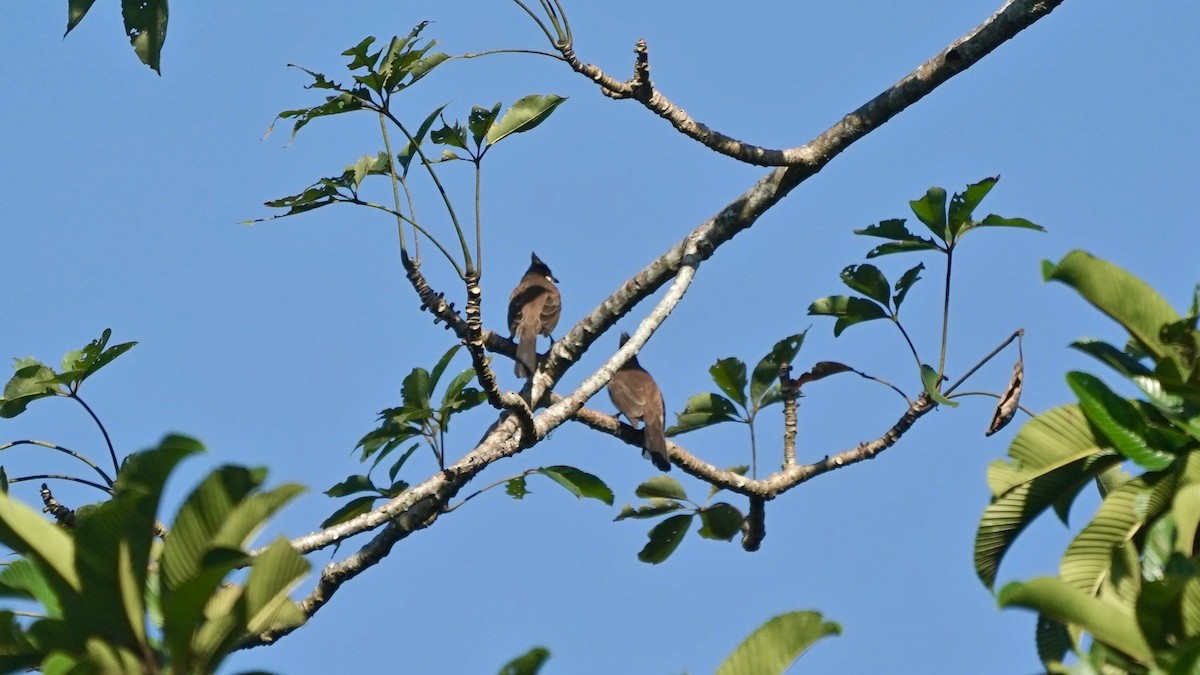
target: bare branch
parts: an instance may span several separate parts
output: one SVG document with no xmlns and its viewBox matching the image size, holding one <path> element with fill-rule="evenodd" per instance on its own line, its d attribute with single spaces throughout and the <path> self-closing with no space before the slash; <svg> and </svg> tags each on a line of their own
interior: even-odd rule
<svg viewBox="0 0 1200 675">
<path fill-rule="evenodd" d="M 896 114 L 954 75 L 967 69 L 1003 43 L 1059 6 L 1063 0 L 1011 0 L 985 22 L 952 44 L 928 62 L 843 120 L 823 136 L 836 131 L 839 136 L 847 132 L 863 134 Z M 752 145 L 726 135 L 698 122 L 652 86 L 649 76 L 648 51 L 644 40 L 639 40 L 635 49 L 634 77 L 623 83 L 603 72 L 599 67 L 581 62 L 569 43 L 556 46 L 570 67 L 599 85 L 603 94 L 616 99 L 633 99 L 671 124 L 677 131 L 717 152 L 747 163 L 764 166 L 811 166 L 814 161 L 810 144 L 781 150 Z"/>
</svg>

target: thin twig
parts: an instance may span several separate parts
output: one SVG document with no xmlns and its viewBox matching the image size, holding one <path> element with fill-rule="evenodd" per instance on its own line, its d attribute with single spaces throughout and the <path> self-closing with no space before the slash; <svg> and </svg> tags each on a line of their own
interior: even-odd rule
<svg viewBox="0 0 1200 675">
<path fill-rule="evenodd" d="M 997 347 L 985 356 L 970 369 L 961 377 L 942 393 L 947 396 L 962 384 L 980 368 L 997 355 L 1010 343 L 1024 334 L 1024 329 L 1022 328 L 1017 330 L 1012 334 Z"/>
</svg>

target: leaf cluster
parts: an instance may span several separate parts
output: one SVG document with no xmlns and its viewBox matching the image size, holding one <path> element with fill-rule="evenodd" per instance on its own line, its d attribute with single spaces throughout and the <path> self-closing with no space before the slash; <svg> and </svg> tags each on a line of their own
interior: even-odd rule
<svg viewBox="0 0 1200 675">
<path fill-rule="evenodd" d="M 1194 547 L 1200 516 L 1200 334 L 1197 330 L 1200 302 L 1194 301 L 1188 315 L 1181 317 L 1156 291 L 1120 267 L 1077 250 L 1056 264 L 1044 263 L 1044 278 L 1064 283 L 1120 325 L 1130 337 L 1122 348 L 1093 338 L 1071 345 L 1117 371 L 1143 398 L 1127 399 L 1091 373 L 1070 372 L 1066 380 L 1080 402 L 1047 411 L 1023 426 L 1009 449 L 1009 459 L 992 464 L 987 476 L 993 499 L 980 520 L 975 547 L 976 570 L 984 584 L 992 588 L 1001 559 L 1021 531 L 1049 508 L 1066 524 L 1072 503 L 1089 482 L 1095 481 L 1104 497 L 1098 510 L 1067 547 L 1057 576 L 1011 583 L 999 591 L 1000 604 L 1038 610 L 1038 653 L 1052 672 L 1062 672 L 1062 660 L 1069 651 L 1098 671 L 1139 673 L 1156 672 L 1191 673 L 1200 662 L 1200 552 Z M 1083 650 L 1082 632 L 1094 637 L 1091 650 Z M 1124 465 L 1140 471 L 1135 477 L 1124 473 Z"/>
<path fill-rule="evenodd" d="M 155 448 L 129 456 L 117 476 L 113 499 L 78 512 L 73 530 L 49 523 L 31 508 L 0 493 L 0 542 L 22 556 L 0 572 L 0 596 L 33 600 L 41 606 L 41 617 L 21 622 L 12 611 L 0 611 L 0 670 L 39 668 L 45 672 L 168 673 L 213 672 L 243 637 L 267 630 L 298 626 L 305 619 L 287 594 L 308 570 L 308 564 L 282 537 L 253 559 L 243 549 L 276 510 L 302 490 L 298 485 L 285 485 L 264 492 L 265 470 L 227 466 L 210 473 L 181 505 L 165 542 L 155 541 L 156 517 L 167 478 L 182 460 L 203 450 L 198 441 L 182 436 L 167 436 Z M 229 581 L 229 575 L 242 566 L 250 568 L 239 583 Z"/>
</svg>

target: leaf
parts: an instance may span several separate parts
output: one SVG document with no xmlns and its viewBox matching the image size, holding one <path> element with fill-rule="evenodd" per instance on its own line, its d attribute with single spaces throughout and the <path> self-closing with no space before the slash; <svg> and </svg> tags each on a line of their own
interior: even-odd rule
<svg viewBox="0 0 1200 675">
<path fill-rule="evenodd" d="M 1008 385 L 999 400 L 990 425 L 985 435 L 990 436 L 1001 430 L 1011 422 L 1018 408 L 1023 384 L 1023 358 L 1019 357 L 1013 368 L 1013 372 Z"/>
<path fill-rule="evenodd" d="M 1122 325 L 1133 337 L 1139 346 L 1158 360 L 1171 358 L 1171 350 L 1161 341 L 1160 330 L 1165 325 L 1179 321 L 1181 318 L 1165 299 L 1146 283 L 1117 266 L 1079 250 L 1067 254 L 1057 265 L 1047 262 L 1043 263 L 1043 275 L 1046 280 L 1059 281 L 1073 288 L 1095 307 Z"/>
<path fill-rule="evenodd" d="M 797 611 L 775 616 L 758 628 L 739 645 L 720 665 L 716 671 L 717 675 L 759 675 L 782 674 L 810 647 L 824 637 L 841 634 L 841 628 L 837 623 L 825 621 L 820 613 L 812 611 Z"/>
<path fill-rule="evenodd" d="M 3 396 L 0 400 L 0 418 L 11 418 L 21 414 L 29 403 L 38 399 L 65 393 L 56 379 L 57 375 L 53 370 L 32 358 L 15 359 L 13 377 L 5 384 Z"/>
<path fill-rule="evenodd" d="M 74 562 L 75 554 L 75 542 L 64 530 L 48 522 L 26 505 L 4 493 L 0 495 L 0 543 L 27 557 L 32 557 L 47 574 L 47 579 L 60 599 L 66 594 L 79 592 L 82 587 Z"/>
<path fill-rule="evenodd" d="M 1004 587 L 998 595 L 998 604 L 1002 607 L 1021 607 L 1034 610 L 1061 622 L 1079 625 L 1101 641 L 1121 651 L 1144 664 L 1152 662 L 1152 655 L 1132 616 L 1108 600 L 1090 597 L 1060 580 L 1052 577 L 1040 577 L 1024 583 L 1014 582 Z"/>
<path fill-rule="evenodd" d="M 877 267 L 867 264 L 846 266 L 840 274 L 842 282 L 853 290 L 863 293 L 886 308 L 890 300 L 890 284 L 887 279 Z"/>
<path fill-rule="evenodd" d="M 692 396 L 688 401 L 683 412 L 676 414 L 677 419 L 676 424 L 666 430 L 666 436 L 674 436 L 716 424 L 736 420 L 737 411 L 733 403 L 718 394 L 709 393 Z"/>
<path fill-rule="evenodd" d="M 981 581 L 990 589 L 993 585 L 1001 559 L 1023 529 L 1064 495 L 1071 496 L 1097 475 L 1121 460 L 1095 432 L 1078 406 L 1069 405 L 1048 410 L 1024 425 L 1018 432 L 1009 447 L 1010 461 L 993 463 L 988 470 L 987 479 L 993 498 L 980 519 L 974 544 L 975 567 Z"/>
<path fill-rule="evenodd" d="M 963 193 L 957 193 L 952 197 L 949 207 L 949 226 L 951 235 L 957 238 L 964 225 L 972 224 L 973 211 L 999 180 L 999 176 L 986 178 L 976 183 L 969 185 Z"/>
<path fill-rule="evenodd" d="M 637 558 L 642 562 L 653 564 L 659 564 L 665 561 L 678 547 L 691 525 L 693 518 L 692 514 L 679 514 L 670 517 L 657 524 L 649 533 L 649 541 L 639 553 Z"/>
<path fill-rule="evenodd" d="M 906 242 L 926 242 L 931 248 L 935 245 L 933 240 L 920 237 L 909 231 L 905 225 L 905 219 L 888 219 L 859 230 L 853 230 L 856 235 L 871 236 Z"/>
<path fill-rule="evenodd" d="M 538 468 L 537 472 L 548 477 L 565 488 L 580 499 L 585 497 L 599 500 L 610 506 L 613 505 L 614 496 L 612 490 L 600 479 L 594 475 L 569 466 L 561 465 Z"/>
<path fill-rule="evenodd" d="M 724 502 L 719 502 L 698 511 L 702 524 L 699 534 L 704 538 L 717 540 L 730 541 L 740 532 L 745 517 L 736 507 Z"/>
<path fill-rule="evenodd" d="M 1172 453 L 1156 449 L 1147 440 L 1148 429 L 1146 420 L 1134 405 L 1127 400 L 1116 395 L 1102 381 L 1086 373 L 1072 371 L 1067 376 L 1067 381 L 1073 392 L 1079 397 L 1082 409 L 1089 419 L 1104 435 L 1122 455 L 1148 470 L 1158 471 L 1170 466 L 1177 456 Z"/>
<path fill-rule="evenodd" d="M 126 34 L 129 38 L 139 59 L 145 64 L 161 75 L 160 64 L 160 56 L 166 34 L 168 15 L 167 0 L 122 0 L 122 13 Z"/>
<path fill-rule="evenodd" d="M 887 255 L 916 251 L 931 250 L 942 250 L 938 245 L 931 240 L 923 240 L 916 241 L 889 242 L 878 246 L 868 252 L 865 257 L 871 259 Z"/>
<path fill-rule="evenodd" d="M 382 498 L 378 493 L 354 498 L 340 507 L 320 524 L 320 528 L 326 528 L 343 523 L 371 511 L 376 501 Z"/>
<path fill-rule="evenodd" d="M 803 343 L 807 330 L 787 337 L 777 342 L 768 354 L 761 359 L 754 369 L 750 384 L 750 401 L 756 410 L 765 407 L 774 401 L 766 395 L 778 382 L 781 369 L 784 363 L 789 365 L 793 363 Z"/>
<path fill-rule="evenodd" d="M 835 337 L 840 335 L 847 327 L 859 323 L 879 319 L 888 318 L 889 314 L 883 307 L 868 299 L 850 296 L 830 296 L 814 301 L 808 308 L 808 315 L 825 315 L 838 317 L 834 330 Z"/>
<path fill-rule="evenodd" d="M 952 235 L 947 228 L 946 200 L 947 194 L 944 188 L 938 187 L 930 187 L 922 198 L 910 201 L 910 206 L 913 212 L 922 223 L 926 225 L 935 236 L 947 242 L 952 241 Z"/>
<path fill-rule="evenodd" d="M 1193 483 L 1180 488 L 1174 495 L 1172 500 L 1171 511 L 1176 528 L 1176 538 L 1174 544 L 1174 550 L 1185 556 L 1191 557 L 1195 551 L 1194 545 L 1197 531 L 1200 526 L 1200 484 Z"/>
<path fill-rule="evenodd" d="M 801 374 L 797 380 L 798 386 L 802 386 L 808 382 L 815 381 L 837 374 L 845 372 L 858 372 L 849 366 L 839 362 L 829 361 L 822 361 L 816 363 L 811 370 Z"/>
<path fill-rule="evenodd" d="M 542 667 L 549 657 L 551 652 L 547 649 L 539 646 L 533 648 L 509 662 L 499 671 L 499 675 L 538 675 Z"/>
<path fill-rule="evenodd" d="M 417 154 L 417 149 L 423 141 L 426 135 L 436 119 L 440 116 L 446 105 L 442 105 L 429 114 L 419 127 L 417 131 L 401 150 L 397 156 L 397 161 L 403 170 L 402 175 L 407 177 L 410 165 L 413 159 Z"/>
<path fill-rule="evenodd" d="M 245 593 L 247 617 L 246 628 L 248 633 L 257 634 L 270 630 L 295 627 L 304 623 L 305 617 L 288 594 L 309 571 L 309 563 L 294 549 L 286 538 L 280 536 L 255 558 L 246 582 Z"/>
<path fill-rule="evenodd" d="M 379 488 L 376 487 L 368 476 L 359 474 L 349 476 L 344 480 L 334 485 L 323 494 L 335 498 L 342 497 L 361 492 L 379 492 Z"/>
<path fill-rule="evenodd" d="M 1061 559 L 1059 575 L 1062 581 L 1085 593 L 1095 594 L 1110 572 L 1113 551 L 1131 541 L 1148 519 L 1155 517 L 1167 506 L 1175 485 L 1174 476 L 1163 474 L 1148 474 L 1125 483 L 1106 495 L 1095 516 L 1072 540 Z"/>
<path fill-rule="evenodd" d="M 900 306 L 906 297 L 909 290 L 920 278 L 920 272 L 925 268 L 924 263 L 920 263 L 905 272 L 896 283 L 894 287 L 895 293 L 892 298 L 894 312 L 898 314 Z"/>
<path fill-rule="evenodd" d="M 984 220 L 978 223 L 975 227 L 987 227 L 991 226 L 998 227 L 1010 227 L 1026 229 L 1030 229 L 1042 232 L 1046 232 L 1045 228 L 1032 222 L 1022 218 L 1006 218 L 993 214 L 984 217 Z"/>
<path fill-rule="evenodd" d="M 926 392 L 937 404 L 953 407 L 957 407 L 958 403 L 949 399 L 940 392 L 940 384 L 943 378 L 938 375 L 937 371 L 927 364 L 921 364 L 921 378 Z"/>
<path fill-rule="evenodd" d="M 54 587 L 48 580 L 40 567 L 30 559 L 20 558 L 0 567 L 0 596 L 34 599 L 42 606 L 44 613 L 47 617 L 57 619 L 62 617 L 62 606 Z"/>
<path fill-rule="evenodd" d="M 1119 350 L 1111 345 L 1102 341 L 1093 339 L 1083 339 L 1071 343 L 1070 347 L 1096 358 L 1128 378 L 1136 376 L 1152 376 L 1153 372 L 1134 357 L 1126 352 Z"/>
<path fill-rule="evenodd" d="M 526 477 L 523 475 L 508 480 L 506 483 L 506 494 L 518 500 L 522 499 L 529 494 L 526 483 Z"/>
<path fill-rule="evenodd" d="M 1036 626 L 1035 639 L 1039 658 L 1043 665 L 1049 666 L 1053 664 L 1060 663 L 1068 652 L 1073 650 L 1074 645 L 1067 627 L 1062 623 L 1039 613 Z"/>
<path fill-rule="evenodd" d="M 445 352 L 433 369 L 430 375 L 430 385 L 431 389 L 435 388 L 449 364 L 462 345 L 455 344 Z"/>
<path fill-rule="evenodd" d="M 687 495 L 682 485 L 675 479 L 665 475 L 658 475 L 640 484 L 635 490 L 635 495 L 642 498 L 657 498 L 681 500 L 687 501 Z"/>
<path fill-rule="evenodd" d="M 452 127 L 443 120 L 443 126 L 439 129 L 433 130 L 430 136 L 431 141 L 437 144 L 460 148 L 460 149 L 468 150 L 467 141 L 466 130 L 458 121 Z"/>
<path fill-rule="evenodd" d="M 471 132 L 473 140 L 477 148 L 481 145 L 490 129 L 494 123 L 501 107 L 501 103 L 497 102 L 491 109 L 484 108 L 474 105 L 468 118 L 468 126 Z"/>
<path fill-rule="evenodd" d="M 745 362 L 733 357 L 717 361 L 714 365 L 710 367 L 709 372 L 714 382 L 729 397 L 745 408 L 747 403 L 746 397 L 747 373 Z"/>
<path fill-rule="evenodd" d="M 64 37 L 72 31 L 82 20 L 91 7 L 95 0 L 68 0 L 68 22 Z"/>
<path fill-rule="evenodd" d="M 430 409 L 433 386 L 429 372 L 419 367 L 413 369 L 404 379 L 402 383 L 402 395 L 405 408 L 409 410 L 418 410 L 425 411 Z M 429 418 L 427 414 L 410 421 L 423 421 Z"/>
<path fill-rule="evenodd" d="M 504 138 L 512 134 L 526 132 L 536 127 L 548 117 L 566 98 L 552 94 L 544 96 L 534 94 L 526 96 L 515 102 L 504 114 L 499 121 L 490 127 L 487 132 L 486 137 L 489 144 L 494 145 Z"/>
<path fill-rule="evenodd" d="M 364 98 L 348 91 L 341 90 L 339 86 L 329 81 L 321 74 L 300 68 L 314 78 L 315 83 L 309 87 L 320 88 L 332 88 L 341 91 L 338 95 L 326 97 L 325 102 L 317 106 L 283 111 L 277 115 L 276 120 L 296 118 L 288 143 L 292 142 L 300 130 L 313 120 L 321 117 L 357 111 L 363 108 Z M 272 132 L 274 125 L 274 121 L 267 133 Z M 271 201 L 266 204 L 271 205 Z"/>
<path fill-rule="evenodd" d="M 652 498 L 649 503 L 636 507 L 625 505 L 614 519 L 614 522 L 629 519 L 648 519 L 676 511 L 685 508 L 679 501 L 659 498 Z"/>
</svg>

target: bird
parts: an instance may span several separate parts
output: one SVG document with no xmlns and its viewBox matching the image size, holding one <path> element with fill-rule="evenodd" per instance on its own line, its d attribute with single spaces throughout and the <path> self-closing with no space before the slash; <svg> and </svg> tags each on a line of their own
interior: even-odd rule
<svg viewBox="0 0 1200 675">
<path fill-rule="evenodd" d="M 665 422 L 665 408 L 660 388 L 647 371 L 642 368 L 635 354 L 614 374 L 607 387 L 612 402 L 636 430 L 639 421 L 644 423 L 643 440 L 643 457 L 648 459 L 660 470 L 665 472 L 670 470 L 664 430 Z M 629 338 L 629 333 L 621 333 L 620 345 L 624 346 Z"/>
<path fill-rule="evenodd" d="M 532 253 L 531 264 L 511 294 L 508 310 L 508 322 L 511 336 L 517 341 L 516 363 L 514 371 L 517 377 L 530 379 L 537 365 L 537 334 L 549 336 L 559 321 L 561 309 L 561 296 L 556 284 L 557 280 L 549 268 L 536 254 Z"/>
</svg>

